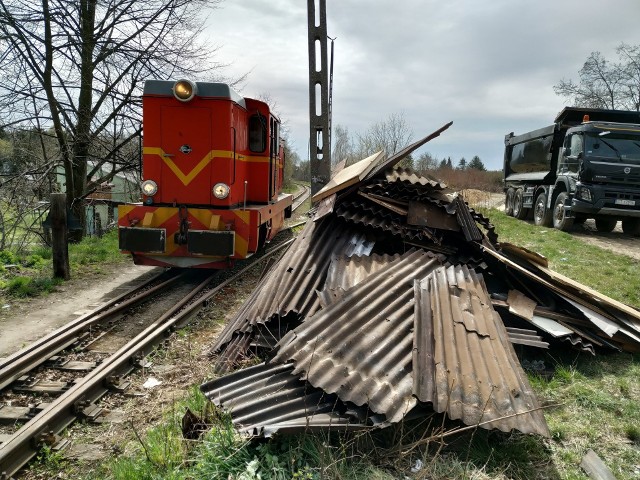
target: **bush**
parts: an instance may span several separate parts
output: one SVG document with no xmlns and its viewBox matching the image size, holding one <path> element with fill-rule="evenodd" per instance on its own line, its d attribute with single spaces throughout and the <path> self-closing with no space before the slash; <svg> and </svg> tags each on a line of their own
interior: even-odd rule
<svg viewBox="0 0 640 480">
<path fill-rule="evenodd" d="M 18 258 L 16 254 L 10 251 L 6 250 L 0 250 L 0 264 L 6 265 L 10 264 L 14 264 L 18 263 Z"/>
<path fill-rule="evenodd" d="M 437 168 L 439 169 L 422 172 L 438 179 L 454 190 L 476 189 L 491 192 L 503 192 L 503 180 L 502 171 L 484 171 L 473 169 L 468 169 L 460 170 L 448 168 Z"/>
</svg>

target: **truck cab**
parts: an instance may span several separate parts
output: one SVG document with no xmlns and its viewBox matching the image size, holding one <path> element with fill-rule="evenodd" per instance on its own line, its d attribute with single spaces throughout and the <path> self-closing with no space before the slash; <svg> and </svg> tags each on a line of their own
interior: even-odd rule
<svg viewBox="0 0 640 480">
<path fill-rule="evenodd" d="M 595 218 L 599 226 L 598 230 L 611 231 L 618 220 L 628 223 L 636 223 L 640 217 L 640 125 L 633 125 L 609 122 L 594 122 L 587 120 L 581 125 L 567 130 L 558 165 L 558 180 L 566 178 L 569 192 L 572 194 L 569 214 L 579 221 L 588 218 Z"/>
</svg>

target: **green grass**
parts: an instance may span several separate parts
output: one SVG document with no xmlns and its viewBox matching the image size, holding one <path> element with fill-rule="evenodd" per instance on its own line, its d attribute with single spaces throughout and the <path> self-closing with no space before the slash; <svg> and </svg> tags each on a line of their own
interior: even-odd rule
<svg viewBox="0 0 640 480">
<path fill-rule="evenodd" d="M 6 250 L 0 251 L 0 297 L 18 298 L 33 297 L 49 293 L 54 290 L 61 280 L 52 278 L 53 274 L 52 263 L 52 251 L 50 247 L 38 245 L 33 247 L 30 251 L 18 253 Z M 102 238 L 94 237 L 88 237 L 76 244 L 69 244 L 69 262 L 72 277 L 92 273 L 103 273 L 105 265 L 109 265 L 123 262 L 130 262 L 129 258 L 119 252 L 117 230 L 106 233 Z"/>
<path fill-rule="evenodd" d="M 596 246 L 588 245 L 575 236 L 552 228 L 539 227 L 506 215 L 495 209 L 481 210 L 497 227 L 498 241 L 515 244 L 546 256 L 551 269 L 626 304 L 640 307 L 640 262 L 628 256 L 617 254 Z"/>
</svg>

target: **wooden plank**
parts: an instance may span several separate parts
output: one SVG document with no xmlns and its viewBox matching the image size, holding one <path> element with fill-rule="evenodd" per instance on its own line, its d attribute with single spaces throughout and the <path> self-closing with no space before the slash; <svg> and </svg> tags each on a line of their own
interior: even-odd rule
<svg viewBox="0 0 640 480">
<path fill-rule="evenodd" d="M 315 203 L 360 181 L 373 169 L 384 156 L 383 152 L 380 151 L 350 166 L 345 168 L 339 172 L 318 192 L 312 198 L 312 202 Z"/>
<path fill-rule="evenodd" d="M 593 450 L 589 449 L 587 453 L 582 460 L 580 465 L 591 479 L 596 480 L 617 480 L 613 473 L 604 463 Z"/>
</svg>

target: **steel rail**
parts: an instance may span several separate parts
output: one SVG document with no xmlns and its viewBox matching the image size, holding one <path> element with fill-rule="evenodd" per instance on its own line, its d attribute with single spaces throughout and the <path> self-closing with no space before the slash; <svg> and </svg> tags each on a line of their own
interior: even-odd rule
<svg viewBox="0 0 640 480">
<path fill-rule="evenodd" d="M 134 367 L 130 360 L 142 354 L 149 353 L 154 346 L 161 342 L 167 333 L 187 323 L 195 313 L 223 288 L 239 278 L 260 261 L 267 258 L 291 244 L 291 240 L 274 248 L 189 304 L 192 299 L 207 286 L 215 274 L 203 281 L 187 296 L 98 366 L 59 397 L 52 401 L 39 413 L 4 443 L 0 445 L 0 480 L 8 479 L 34 457 L 45 440 L 53 438 L 82 414 L 82 410 L 98 400 L 108 392 L 107 380 L 129 373 Z"/>
<path fill-rule="evenodd" d="M 143 289 L 162 276 L 166 272 L 162 272 L 140 285 L 120 295 L 100 306 L 96 309 L 81 316 L 2 360 L 0 364 L 0 390 L 4 389 L 12 382 L 59 352 L 63 350 L 76 341 L 79 334 L 92 325 L 130 306 L 144 301 L 150 295 L 162 289 L 166 288 L 185 274 L 181 273 L 149 289 L 142 294 L 123 300 L 128 297 Z"/>
<path fill-rule="evenodd" d="M 295 194 L 293 199 L 294 201 L 292 208 L 292 211 L 294 211 L 302 205 L 310 195 L 310 190 L 306 185 L 300 184 L 299 185 L 303 187 L 303 191 L 296 195 Z"/>
</svg>

